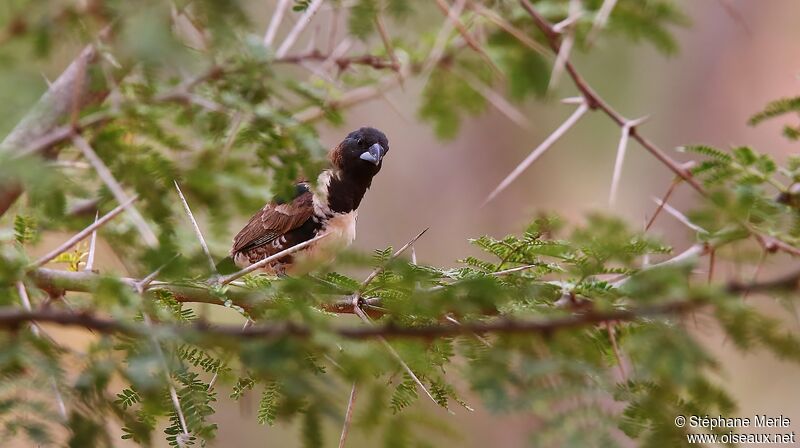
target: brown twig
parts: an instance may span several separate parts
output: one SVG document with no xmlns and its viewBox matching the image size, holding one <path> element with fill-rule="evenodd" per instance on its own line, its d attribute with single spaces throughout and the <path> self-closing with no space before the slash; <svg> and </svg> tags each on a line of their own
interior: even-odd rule
<svg viewBox="0 0 800 448">
<path fill-rule="evenodd" d="M 567 315 L 555 318 L 518 320 L 504 318 L 488 321 L 465 322 L 460 325 L 434 325 L 407 327 L 390 324 L 375 326 L 343 326 L 326 328 L 326 334 L 334 334 L 346 339 L 363 340 L 379 338 L 415 338 L 427 339 L 486 333 L 509 334 L 536 334 L 547 336 L 559 331 L 600 324 L 611 321 L 627 322 L 647 318 L 679 315 L 699 309 L 708 303 L 701 301 L 680 300 L 655 305 L 639 306 L 630 309 Z M 90 313 L 74 313 L 51 309 L 27 311 L 14 307 L 1 307 L 0 312 L 0 328 L 12 330 L 29 321 L 67 326 L 77 326 L 108 334 L 119 333 L 140 336 L 159 335 L 204 335 L 213 340 L 217 338 L 245 338 L 258 340 L 289 337 L 308 338 L 314 333 L 311 328 L 290 323 L 270 325 L 255 325 L 243 330 L 239 325 L 221 325 L 211 326 L 204 322 L 180 325 L 161 323 L 147 327 L 137 322 L 100 317 Z"/>
</svg>

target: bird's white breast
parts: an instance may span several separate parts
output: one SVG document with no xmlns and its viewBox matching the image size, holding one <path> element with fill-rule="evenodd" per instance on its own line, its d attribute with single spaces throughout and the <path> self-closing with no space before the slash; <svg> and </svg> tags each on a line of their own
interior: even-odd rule
<svg viewBox="0 0 800 448">
<path fill-rule="evenodd" d="M 331 261 L 335 256 L 337 252 L 351 244 L 354 240 L 356 236 L 356 232 L 357 210 L 346 213 L 335 213 L 325 221 L 323 227 L 317 232 L 316 236 L 327 235 L 298 254 L 302 261 L 310 261 L 313 263 L 323 263 Z"/>
</svg>

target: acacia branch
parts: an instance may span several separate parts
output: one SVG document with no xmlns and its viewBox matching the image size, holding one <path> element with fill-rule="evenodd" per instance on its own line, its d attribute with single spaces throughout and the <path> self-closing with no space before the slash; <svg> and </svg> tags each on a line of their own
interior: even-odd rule
<svg viewBox="0 0 800 448">
<path fill-rule="evenodd" d="M 5 138 L 0 145 L 0 151 L 23 153 L 32 144 L 47 148 L 54 144 L 49 140 L 43 140 L 46 136 L 54 137 L 53 141 L 62 141 L 70 136 L 75 126 L 77 114 L 87 106 L 101 103 L 108 93 L 108 87 L 94 88 L 88 78 L 99 59 L 96 45 L 92 44 L 85 47 L 48 89 L 35 105 Z M 16 202 L 23 191 L 23 186 L 15 181 L 0 186 L 0 217 Z M 106 39 L 111 30 L 109 26 L 100 33 L 100 39 Z M 58 127 L 71 117 L 74 121 L 67 127 Z M 61 131 L 58 135 L 49 135 L 56 131 Z"/>
<path fill-rule="evenodd" d="M 629 132 L 630 137 L 634 139 L 663 164 L 688 184 L 703 197 L 708 198 L 709 194 L 705 189 L 693 176 L 688 168 L 666 154 L 662 149 L 642 135 L 638 130 L 638 126 L 631 126 Z M 576 87 L 581 93 L 590 109 L 602 111 L 620 127 L 625 126 L 629 121 L 606 102 L 602 97 L 597 94 L 580 74 L 568 58 L 565 62 L 565 68 Z M 561 45 L 561 36 L 545 18 L 537 12 L 529 0 L 520 0 L 520 4 L 531 17 L 536 25 L 544 34 L 551 48 L 555 53 L 559 52 Z M 779 250 L 800 257 L 800 249 L 774 237 L 761 233 L 745 222 L 740 223 L 747 229 L 768 252 Z"/>
<path fill-rule="evenodd" d="M 652 317 L 679 315 L 693 311 L 708 304 L 702 301 L 681 300 L 659 304 L 605 312 L 591 312 L 552 318 L 519 320 L 504 318 L 488 321 L 465 322 L 460 325 L 444 324 L 407 327 L 390 324 L 375 326 L 334 326 L 323 331 L 346 339 L 365 340 L 380 338 L 418 338 L 427 339 L 477 334 L 536 334 L 548 336 L 558 331 L 589 326 L 609 322 L 628 322 Z M 149 337 L 155 333 L 166 336 L 203 337 L 213 340 L 217 338 L 268 339 L 291 337 L 308 338 L 315 332 L 312 328 L 289 323 L 256 325 L 244 328 L 238 325 L 210 325 L 206 322 L 197 321 L 188 325 L 181 325 L 164 323 L 147 326 L 137 322 L 100 317 L 90 313 L 75 313 L 49 309 L 27 311 L 12 307 L 2 307 L 0 311 L 0 327 L 11 331 L 30 321 L 89 329 L 106 334 L 123 334 Z"/>
</svg>

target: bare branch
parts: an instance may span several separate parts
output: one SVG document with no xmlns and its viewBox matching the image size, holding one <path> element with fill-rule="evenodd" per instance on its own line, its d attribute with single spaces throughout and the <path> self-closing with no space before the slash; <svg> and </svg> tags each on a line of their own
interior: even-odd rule
<svg viewBox="0 0 800 448">
<path fill-rule="evenodd" d="M 342 338 L 360 340 L 380 338 L 416 338 L 427 339 L 453 336 L 490 333 L 507 334 L 533 334 L 548 335 L 559 331 L 616 321 L 621 322 L 634 321 L 644 318 L 678 315 L 693 311 L 707 305 L 705 301 L 691 300 L 679 300 L 659 304 L 638 306 L 629 309 L 568 315 L 554 318 L 518 320 L 504 318 L 487 321 L 464 322 L 460 325 L 434 325 L 407 327 L 395 324 L 380 326 L 346 326 L 327 328 L 325 334 L 335 334 Z M 212 341 L 222 338 L 250 338 L 259 340 L 290 337 L 308 338 L 314 333 L 311 328 L 293 324 L 255 325 L 243 330 L 239 325 L 217 325 L 212 327 L 203 321 L 180 325 L 163 323 L 147 327 L 135 322 L 98 317 L 89 313 L 73 313 L 50 309 L 37 310 L 30 312 L 10 307 L 0 307 L 0 328 L 13 329 L 23 323 L 31 321 L 92 329 L 102 333 L 118 333 L 147 337 L 160 334 L 174 336 L 204 335 Z M 795 284 L 798 278 L 794 276 Z"/>
<path fill-rule="evenodd" d="M 42 266 L 70 248 L 89 235 L 96 229 L 104 225 L 127 208 L 126 207 L 138 198 L 135 196 L 128 199 L 124 202 L 92 224 L 84 229 L 55 249 L 44 255 L 31 264 L 32 267 L 40 267 Z"/>
<path fill-rule="evenodd" d="M 506 188 L 521 174 L 574 125 L 589 109 L 588 105 L 584 100 L 566 121 L 565 121 L 536 148 L 491 192 L 482 204 L 483 207 L 490 202 L 501 192 Z"/>
</svg>

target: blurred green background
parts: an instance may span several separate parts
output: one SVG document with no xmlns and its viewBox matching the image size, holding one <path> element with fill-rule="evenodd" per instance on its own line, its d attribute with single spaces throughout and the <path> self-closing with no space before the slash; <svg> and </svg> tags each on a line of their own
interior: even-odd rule
<svg viewBox="0 0 800 448">
<path fill-rule="evenodd" d="M 517 232 L 539 212 L 551 210 L 578 222 L 587 211 L 599 210 L 622 214 L 634 227 L 643 226 L 655 207 L 651 197 L 662 195 L 673 178 L 670 172 L 633 142 L 629 146 L 617 201 L 612 210 L 608 204 L 608 192 L 620 130 L 601 114 L 589 114 L 496 200 L 481 209 L 480 204 L 501 179 L 572 112 L 572 106 L 530 101 L 521 108 L 529 120 L 529 128 L 522 128 L 493 109 L 477 118 L 467 118 L 455 140 L 437 140 L 430 126 L 417 120 L 421 82 L 413 79 L 382 97 L 347 110 L 342 126 L 323 125 L 318 128 L 324 147 L 332 147 L 352 128 L 367 125 L 382 129 L 389 137 L 392 150 L 360 209 L 356 248 L 366 251 L 403 243 L 426 226 L 431 230 L 415 245 L 418 259 L 447 267 L 472 251 L 467 238 L 485 234 L 497 236 Z M 798 149 L 780 136 L 780 120 L 751 129 L 746 119 L 770 100 L 798 92 L 800 44 L 800 2 L 793 0 L 684 0 L 677 3 L 693 21 L 691 27 L 674 29 L 681 49 L 671 57 L 661 56 L 652 47 L 618 39 L 602 40 L 589 56 L 577 52 L 573 58 L 595 89 L 627 117 L 650 116 L 642 131 L 668 151 L 683 144 L 706 143 L 717 146 L 750 145 L 781 160 Z M 742 356 L 701 318 L 688 326 L 723 361 L 727 374 L 723 379 L 739 402 L 741 417 L 757 413 L 784 414 L 800 425 L 800 406 L 794 393 L 800 368 L 776 360 L 769 354 Z M 63 45 L 53 57 L 33 62 L 24 71 L 0 62 L 0 134 L 6 134 L 82 46 L 77 41 L 72 48 Z M 453 417 L 421 400 L 419 406 L 458 427 L 463 438 L 459 443 L 447 442 L 440 446 L 486 447 L 522 447 L 537 423 L 532 415 L 503 416 L 488 412 L 468 396 L 476 411 L 457 410 Z M 214 446 L 296 446 L 299 428 L 282 422 L 273 427 L 258 426 L 254 417 L 255 397 L 240 404 L 222 399 L 214 419 L 220 427 Z M 679 251 L 691 244 L 687 230 L 667 214 L 660 215 L 652 231 Z M 275 1 L 247 0 L 247 9 L 256 32 L 266 29 Z M 331 9 L 321 9 L 310 28 L 324 37 L 329 31 Z M 680 187 L 670 203 L 683 210 L 690 209 L 697 196 Z M 51 330 L 79 346 L 92 336 L 80 331 Z M 122 269 L 104 242 L 97 265 Z M 225 254 L 229 240 L 221 235 L 210 240 L 214 254 Z M 49 234 L 40 242 L 41 252 L 64 239 L 68 234 Z M 563 77 L 554 99 L 575 94 L 567 77 Z M 331 445 L 338 439 L 340 428 L 326 420 L 326 433 Z M 355 431 L 347 446 L 372 446 Z M 287 33 L 297 15 L 289 13 L 277 36 Z M 783 258 L 777 256 L 763 272 L 779 272 Z M 247 217 L 241 215 L 230 228 L 231 237 Z M 341 401 L 344 408 L 350 388 L 341 387 Z M 722 262 L 719 275 L 736 267 Z M 295 48 L 305 48 L 304 35 Z M 218 318 L 235 320 L 234 314 Z"/>
</svg>

